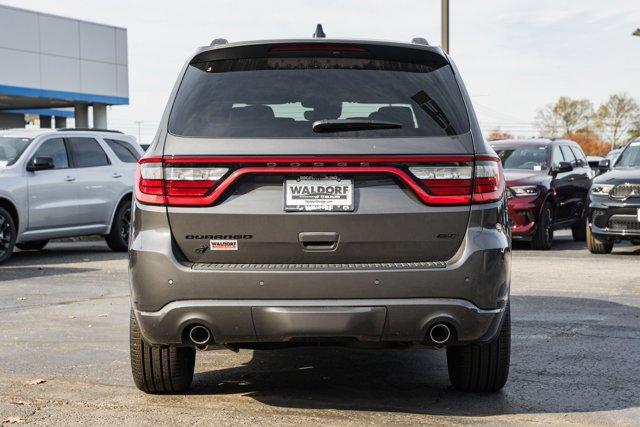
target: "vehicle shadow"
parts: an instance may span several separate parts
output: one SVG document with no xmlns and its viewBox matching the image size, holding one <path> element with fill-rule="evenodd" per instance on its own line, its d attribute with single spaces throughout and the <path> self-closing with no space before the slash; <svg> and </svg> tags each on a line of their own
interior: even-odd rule
<svg viewBox="0 0 640 427">
<path fill-rule="evenodd" d="M 15 250 L 10 258 L 0 266 L 0 272 L 6 267 L 31 266 L 35 267 L 40 266 L 47 266 L 61 264 L 79 263 L 91 261 L 95 262 L 126 259 L 128 253 L 124 252 L 112 252 L 104 242 L 52 242 L 42 250 L 38 251 L 27 251 Z"/>
<path fill-rule="evenodd" d="M 242 366 L 216 370 L 225 353 L 219 352 L 199 353 L 198 370 L 206 370 L 195 375 L 191 394 L 242 394 L 265 404 L 279 407 L 402 412 L 406 413 L 463 416 L 484 416 L 501 414 L 587 412 L 632 408 L 640 406 L 640 396 L 637 392 L 637 380 L 640 376 L 640 354 L 637 350 L 640 342 L 640 308 L 596 299 L 537 296 L 517 296 L 512 299 L 513 337 L 510 379 L 503 391 L 498 393 L 462 393 L 453 389 L 448 382 L 445 352 L 417 347 L 406 350 L 366 350 L 343 348 L 303 348 L 273 351 L 254 351 L 252 359 Z"/>
<path fill-rule="evenodd" d="M 12 267 L 2 266 L 0 269 L 0 282 L 6 281 L 30 279 L 37 277 L 57 276 L 71 274 L 76 274 L 96 271 L 99 269 L 89 268 L 76 268 L 54 267 L 36 267 L 32 266 L 26 267 Z"/>
<path fill-rule="evenodd" d="M 586 242 L 576 242 L 569 236 L 560 236 L 554 238 L 553 245 L 549 251 L 585 251 L 587 249 Z M 623 241 L 615 244 L 612 253 L 618 255 L 636 255 L 640 254 L 640 246 L 634 246 L 628 241 Z M 512 244 L 513 250 L 532 250 L 529 242 L 513 240 Z M 548 251 L 533 251 L 543 253 Z"/>
</svg>

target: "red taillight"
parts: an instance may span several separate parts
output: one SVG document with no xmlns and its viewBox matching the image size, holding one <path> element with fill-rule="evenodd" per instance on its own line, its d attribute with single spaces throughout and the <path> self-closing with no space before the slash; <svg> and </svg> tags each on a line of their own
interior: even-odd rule
<svg viewBox="0 0 640 427">
<path fill-rule="evenodd" d="M 502 198 L 505 189 L 505 185 L 502 167 L 500 159 L 488 156 L 477 156 L 475 166 L 474 188 L 473 195 L 473 203 L 486 203 L 498 201 Z"/>
<path fill-rule="evenodd" d="M 501 164 L 495 157 L 466 155 L 462 156 L 399 156 L 377 157 L 251 157 L 173 158 L 169 159 L 151 158 L 139 160 L 136 185 L 136 198 L 140 203 L 173 206 L 210 206 L 216 203 L 236 181 L 247 175 L 277 174 L 282 175 L 310 175 L 315 174 L 332 175 L 380 174 L 392 176 L 404 183 L 424 204 L 436 206 L 457 205 L 494 202 L 501 198 L 505 187 Z"/>
<path fill-rule="evenodd" d="M 459 165 L 414 166 L 408 169 L 423 183 L 429 193 L 435 196 L 434 200 L 438 204 L 447 205 L 477 203 L 486 203 L 499 200 L 502 196 L 504 189 L 500 160 L 487 156 L 478 156 L 473 167 L 471 163 Z"/>
<path fill-rule="evenodd" d="M 229 169 L 215 166 L 179 164 L 175 165 L 168 162 L 164 162 L 160 159 L 142 159 L 138 165 L 136 196 L 141 203 L 175 206 L 186 206 L 193 205 L 195 200 L 206 195 L 226 173 Z"/>
<path fill-rule="evenodd" d="M 414 166 L 409 168 L 410 172 L 423 183 L 429 193 L 435 196 L 433 201 L 440 205 L 452 205 L 467 204 L 471 201 L 472 187 L 473 167 L 472 162 L 454 165 L 442 165 Z"/>
</svg>

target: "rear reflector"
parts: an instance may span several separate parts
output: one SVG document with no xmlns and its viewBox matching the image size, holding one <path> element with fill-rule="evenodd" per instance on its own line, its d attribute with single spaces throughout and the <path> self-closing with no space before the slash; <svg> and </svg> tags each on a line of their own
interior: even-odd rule
<svg viewBox="0 0 640 427">
<path fill-rule="evenodd" d="M 393 176 L 405 184 L 424 204 L 437 206 L 456 205 L 468 205 L 472 203 L 487 203 L 501 200 L 505 187 L 501 164 L 498 158 L 487 156 L 468 156 L 357 157 L 306 157 L 302 158 L 284 157 L 249 157 L 179 158 L 171 159 L 147 158 L 139 160 L 136 187 L 136 198 L 140 203 L 173 206 L 212 206 L 239 179 L 246 175 L 264 175 L 268 174 L 291 175 L 310 175 L 315 174 L 336 175 L 380 174 Z"/>
</svg>

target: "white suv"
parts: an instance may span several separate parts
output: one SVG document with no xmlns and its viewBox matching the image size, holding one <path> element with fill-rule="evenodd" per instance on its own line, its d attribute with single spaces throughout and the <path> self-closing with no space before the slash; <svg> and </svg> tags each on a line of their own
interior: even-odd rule
<svg viewBox="0 0 640 427">
<path fill-rule="evenodd" d="M 67 129 L 60 130 L 44 129 L 16 129 L 12 130 L 0 130 L 0 263 L 9 258 L 15 246 L 23 250 L 38 250 L 43 248 L 50 239 L 95 234 L 104 235 L 108 246 L 115 251 L 127 250 L 131 210 L 131 197 L 135 174 L 136 162 L 144 153 L 133 137 L 114 131 Z"/>
</svg>

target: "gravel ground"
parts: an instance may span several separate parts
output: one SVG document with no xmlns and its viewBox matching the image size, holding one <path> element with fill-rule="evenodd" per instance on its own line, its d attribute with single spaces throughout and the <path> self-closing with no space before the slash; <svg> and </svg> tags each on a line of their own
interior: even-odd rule
<svg viewBox="0 0 640 427">
<path fill-rule="evenodd" d="M 0 420 L 56 425 L 117 424 L 134 425 L 175 424 L 403 424 L 465 424 L 475 422 L 495 424 L 640 424 L 640 267 L 640 248 L 621 244 L 610 256 L 595 256 L 563 234 L 551 252 L 531 252 L 523 246 L 514 251 L 512 295 L 513 340 L 511 378 L 501 394 L 463 394 L 449 388 L 444 351 L 424 349 L 397 350 L 301 349 L 278 351 L 214 351 L 198 353 L 194 386 L 188 395 L 148 396 L 136 390 L 130 377 L 128 350 L 128 321 L 129 309 L 126 254 L 112 254 L 102 242 L 54 242 L 41 252 L 19 252 L 0 268 Z"/>
</svg>

